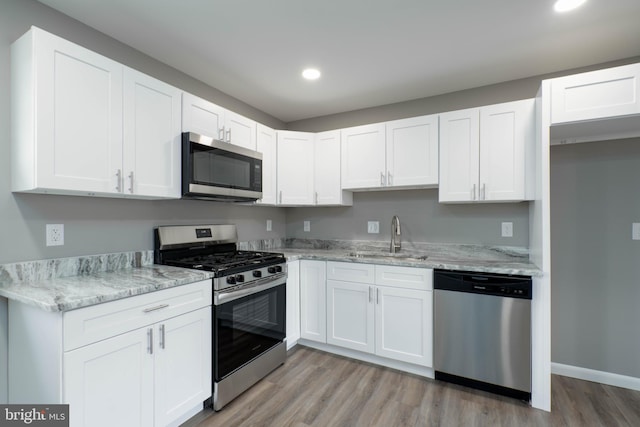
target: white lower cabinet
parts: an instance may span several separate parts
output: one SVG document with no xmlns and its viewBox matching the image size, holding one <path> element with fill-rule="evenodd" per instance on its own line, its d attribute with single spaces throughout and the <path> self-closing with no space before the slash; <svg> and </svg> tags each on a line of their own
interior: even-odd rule
<svg viewBox="0 0 640 427">
<path fill-rule="evenodd" d="M 62 313 L 52 313 L 19 303 L 10 302 L 9 316 L 10 332 L 10 357 L 9 398 L 12 403 L 68 403 L 70 407 L 70 425 L 74 427 L 89 426 L 161 426 L 178 425 L 203 408 L 202 403 L 212 395 L 212 355 L 211 280 L 199 282 Z M 33 351 L 32 344 L 40 340 L 39 350 Z"/>
<path fill-rule="evenodd" d="M 392 359 L 428 367 L 432 366 L 432 269 L 350 263 L 327 262 L 327 343 Z"/>
<path fill-rule="evenodd" d="M 306 260 L 300 261 L 300 337 L 306 339 L 318 342 L 325 343 L 327 338 L 326 331 L 326 261 Z"/>
<path fill-rule="evenodd" d="M 300 261 L 287 262 L 286 306 L 286 333 L 287 349 L 292 348 L 300 338 Z"/>
</svg>

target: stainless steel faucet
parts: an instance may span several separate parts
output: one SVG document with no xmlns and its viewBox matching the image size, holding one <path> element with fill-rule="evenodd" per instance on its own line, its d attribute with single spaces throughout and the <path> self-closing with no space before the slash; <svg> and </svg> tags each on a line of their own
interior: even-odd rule
<svg viewBox="0 0 640 427">
<path fill-rule="evenodd" d="M 390 253 L 394 253 L 398 252 L 401 248 L 401 230 L 400 221 L 397 215 L 394 215 L 391 222 L 391 236 Z"/>
</svg>

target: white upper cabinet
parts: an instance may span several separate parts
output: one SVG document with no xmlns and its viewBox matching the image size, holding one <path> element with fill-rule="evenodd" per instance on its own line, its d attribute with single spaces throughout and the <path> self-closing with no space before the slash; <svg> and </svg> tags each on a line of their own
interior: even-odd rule
<svg viewBox="0 0 640 427">
<path fill-rule="evenodd" d="M 393 121 L 386 123 L 386 187 L 419 187 L 438 186 L 438 115 L 431 115 Z"/>
<path fill-rule="evenodd" d="M 342 130 L 342 187 L 346 189 L 405 188 L 424 188 L 438 186 L 438 116 L 434 115 L 417 117 L 370 125 L 359 126 Z"/>
<path fill-rule="evenodd" d="M 30 31 L 12 45 L 12 190 L 44 193 L 132 197 L 139 198 L 180 198 L 179 178 L 180 91 L 79 46 L 32 26 Z"/>
<path fill-rule="evenodd" d="M 530 200 L 533 195 L 533 148 L 535 133 L 535 100 L 532 99 L 440 114 L 440 165 L 439 198 L 440 202 L 470 202 L 477 201 L 498 202 Z"/>
<path fill-rule="evenodd" d="M 179 198 L 181 187 L 181 143 L 180 139 L 181 119 L 181 91 L 156 79 L 126 67 L 124 73 L 124 151 L 123 156 L 124 190 L 125 194 L 155 197 Z"/>
<path fill-rule="evenodd" d="M 193 132 L 249 149 L 256 150 L 257 130 L 257 123 L 252 120 L 191 94 L 183 93 L 183 107 L 182 132 Z"/>
<path fill-rule="evenodd" d="M 276 131 L 261 124 L 257 124 L 257 150 L 263 154 L 262 165 L 262 198 L 256 202 L 260 204 L 277 205 L 277 144 Z"/>
<path fill-rule="evenodd" d="M 342 142 L 342 189 L 361 189 L 383 187 L 386 179 L 385 148 L 385 126 L 383 123 L 353 127 L 341 130 Z"/>
<path fill-rule="evenodd" d="M 551 123 L 555 124 L 607 118 L 630 115 L 640 114 L 640 64 L 622 66 L 551 79 Z"/>
<path fill-rule="evenodd" d="M 120 64 L 34 27 L 12 45 L 12 191 L 26 191 L 77 194 L 99 193 L 116 195 L 121 193 L 122 155 L 122 87 L 123 69 Z"/>
<path fill-rule="evenodd" d="M 314 179 L 315 195 L 314 200 L 316 205 L 352 205 L 353 201 L 352 193 L 347 191 L 343 191 L 341 187 L 341 138 L 340 131 L 330 131 L 315 134 L 315 162 Z"/>
<path fill-rule="evenodd" d="M 277 166 L 278 204 L 287 205 L 311 205 L 315 204 L 314 195 L 314 148 L 315 134 L 306 132 L 277 131 Z"/>
</svg>

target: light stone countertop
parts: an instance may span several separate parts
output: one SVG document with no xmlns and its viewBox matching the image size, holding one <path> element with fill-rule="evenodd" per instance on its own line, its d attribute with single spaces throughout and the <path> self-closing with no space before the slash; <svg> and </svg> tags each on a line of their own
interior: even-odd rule
<svg viewBox="0 0 640 427">
<path fill-rule="evenodd" d="M 153 251 L 133 252 L 46 260 L 0 265 L 0 296 L 34 306 L 47 311 L 66 311 L 213 278 L 212 272 L 157 265 L 153 265 Z M 542 276 L 541 270 L 529 261 L 527 250 L 522 248 L 451 244 L 404 244 L 403 249 L 394 257 L 389 252 L 385 242 L 331 241 L 296 239 L 287 239 L 286 247 L 266 246 L 262 245 L 253 249 L 285 253 L 288 261 L 304 259 L 389 265 L 534 276 Z"/>
<path fill-rule="evenodd" d="M 299 240 L 287 242 L 295 248 L 289 247 L 277 250 L 284 253 L 288 261 L 292 261 L 304 259 L 404 266 L 463 271 L 470 271 L 528 276 L 537 277 L 542 275 L 542 271 L 536 265 L 529 261 L 527 250 L 522 248 L 456 244 L 409 244 L 397 254 L 390 254 L 387 246 L 380 245 L 376 242 L 345 242 L 341 244 L 335 241 L 327 244 L 310 241 Z"/>
<path fill-rule="evenodd" d="M 47 311 L 66 311 L 173 287 L 208 279 L 214 276 L 210 272 L 158 265 L 153 265 L 153 251 L 145 251 L 47 260 L 0 265 L 0 296 L 34 306 Z"/>
</svg>

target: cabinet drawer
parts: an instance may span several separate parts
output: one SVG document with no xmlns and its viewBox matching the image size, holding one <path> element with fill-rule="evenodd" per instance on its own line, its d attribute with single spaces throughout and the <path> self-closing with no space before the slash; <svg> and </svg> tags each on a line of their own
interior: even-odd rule
<svg viewBox="0 0 640 427">
<path fill-rule="evenodd" d="M 335 280 L 370 284 L 374 284 L 374 265 L 370 264 L 349 263 L 341 262 L 327 262 L 327 280 Z"/>
<path fill-rule="evenodd" d="M 553 79 L 551 83 L 551 114 L 552 124 L 589 120 L 634 114 L 640 114 L 640 63 L 624 66 L 584 73 Z"/>
<path fill-rule="evenodd" d="M 64 342 L 64 352 L 166 319 L 204 307 L 212 304 L 212 283 L 210 279 L 199 282 L 123 299 L 67 312 L 63 316 Z"/>
<path fill-rule="evenodd" d="M 433 290 L 433 270 L 431 269 L 410 267 L 377 265 L 375 267 L 375 284 L 401 288 L 421 290 Z"/>
</svg>

